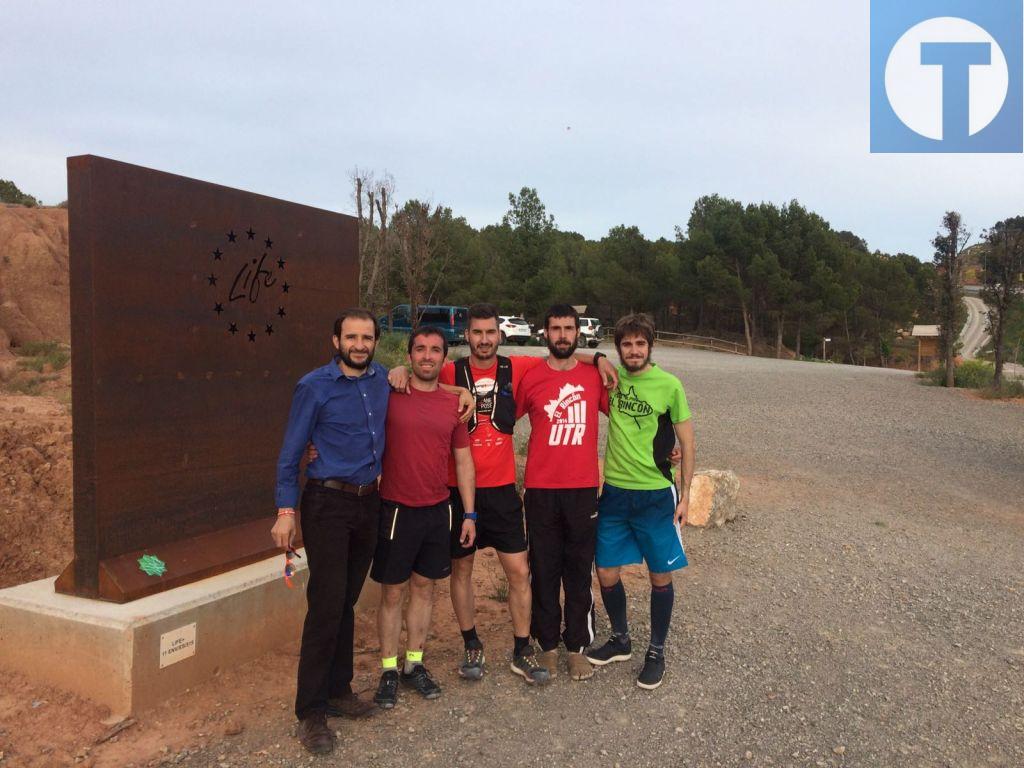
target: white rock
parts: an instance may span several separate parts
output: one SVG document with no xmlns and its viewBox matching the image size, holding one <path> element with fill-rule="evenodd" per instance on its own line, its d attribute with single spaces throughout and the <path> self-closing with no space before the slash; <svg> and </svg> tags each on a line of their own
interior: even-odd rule
<svg viewBox="0 0 1024 768">
<path fill-rule="evenodd" d="M 700 528 L 719 527 L 735 518 L 737 513 L 737 499 L 739 488 L 739 480 L 736 474 L 729 470 L 700 470 L 695 472 L 690 491 L 690 502 L 688 512 L 688 524 Z"/>
</svg>

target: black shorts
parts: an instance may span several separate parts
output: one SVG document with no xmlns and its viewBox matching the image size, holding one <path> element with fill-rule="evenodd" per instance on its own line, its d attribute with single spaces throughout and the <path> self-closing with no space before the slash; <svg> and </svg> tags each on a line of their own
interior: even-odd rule
<svg viewBox="0 0 1024 768">
<path fill-rule="evenodd" d="M 370 576 L 377 582 L 390 585 L 401 584 L 408 580 L 413 572 L 430 579 L 440 579 L 448 577 L 451 571 L 451 563 L 449 537 L 452 526 L 453 512 L 447 500 L 431 506 L 421 507 L 405 506 L 389 500 L 382 500 L 377 542 Z"/>
<path fill-rule="evenodd" d="M 468 548 L 462 546 L 460 542 L 463 508 L 458 488 L 450 488 L 450 496 L 453 513 L 453 523 L 451 541 L 451 558 L 458 559 L 471 555 L 475 550 L 492 547 L 498 552 L 512 554 L 526 551 L 527 545 L 522 501 L 514 483 L 502 486 L 475 489 L 475 502 L 478 518 L 476 522 L 476 542 Z"/>
</svg>

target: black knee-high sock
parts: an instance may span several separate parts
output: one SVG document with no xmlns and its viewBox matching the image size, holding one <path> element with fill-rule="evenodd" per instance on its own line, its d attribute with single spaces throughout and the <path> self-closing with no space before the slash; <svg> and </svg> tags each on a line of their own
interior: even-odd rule
<svg viewBox="0 0 1024 768">
<path fill-rule="evenodd" d="M 627 606 L 626 595 L 621 579 L 609 587 L 601 586 L 601 594 L 603 603 L 608 615 L 612 630 L 615 635 L 623 639 L 628 639 L 629 635 L 627 616 Z"/>
<path fill-rule="evenodd" d="M 467 649 L 478 648 L 483 647 L 477 635 L 475 624 L 471 629 L 462 631 L 461 633 L 463 638 L 465 647 Z"/>
<path fill-rule="evenodd" d="M 659 653 L 663 653 L 665 641 L 669 627 L 674 599 L 674 592 L 673 583 L 663 586 L 652 586 L 650 602 L 651 626 L 651 636 L 650 641 L 651 649 Z"/>
</svg>

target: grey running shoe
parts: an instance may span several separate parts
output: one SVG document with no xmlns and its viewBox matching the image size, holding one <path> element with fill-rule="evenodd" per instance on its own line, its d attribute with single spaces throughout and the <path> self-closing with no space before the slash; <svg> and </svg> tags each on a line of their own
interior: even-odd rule
<svg viewBox="0 0 1024 768">
<path fill-rule="evenodd" d="M 397 700 L 397 692 L 399 680 L 399 675 L 398 671 L 389 669 L 382 673 L 378 687 L 374 697 L 375 702 L 381 709 L 390 709 L 396 706 Z"/>
<path fill-rule="evenodd" d="M 523 677 L 528 684 L 537 684 L 542 685 L 548 683 L 550 679 L 549 671 L 539 662 L 532 646 L 527 644 L 519 654 L 514 656 L 510 667 L 513 672 Z"/>
<path fill-rule="evenodd" d="M 403 671 L 401 675 L 401 680 L 403 684 L 414 689 L 424 698 L 429 700 L 438 698 L 441 694 L 441 688 L 432 678 L 423 664 L 417 664 L 410 673 L 407 674 Z"/>
<path fill-rule="evenodd" d="M 601 666 L 614 662 L 630 660 L 631 656 L 631 642 L 628 637 L 624 639 L 616 635 L 612 635 L 603 645 L 598 648 L 588 649 L 585 654 L 586 658 L 594 665 Z"/>
<path fill-rule="evenodd" d="M 484 674 L 485 655 L 482 647 L 465 648 L 464 659 L 459 669 L 459 674 L 462 678 L 472 680 L 480 680 Z"/>
<path fill-rule="evenodd" d="M 665 670 L 665 662 L 664 655 L 649 649 L 645 656 L 644 664 L 637 678 L 637 685 L 643 689 L 652 690 L 658 687 L 662 683 Z"/>
</svg>

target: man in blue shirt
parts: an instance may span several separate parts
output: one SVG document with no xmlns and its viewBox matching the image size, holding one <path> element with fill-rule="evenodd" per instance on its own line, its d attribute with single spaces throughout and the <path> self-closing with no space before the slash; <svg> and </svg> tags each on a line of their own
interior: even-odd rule
<svg viewBox="0 0 1024 768">
<path fill-rule="evenodd" d="M 352 693 L 354 610 L 375 549 L 380 502 L 377 485 L 385 443 L 384 424 L 390 389 L 384 367 L 372 361 L 380 330 L 373 316 L 364 309 L 348 309 L 336 320 L 332 339 L 337 353 L 334 362 L 311 371 L 297 383 L 277 469 L 276 501 L 279 516 L 271 534 L 277 546 L 290 549 L 295 535 L 295 510 L 299 500 L 299 463 L 306 446 L 312 441 L 319 447 L 319 456 L 306 467 L 307 480 L 299 506 L 309 571 L 307 594 L 308 608 L 302 634 L 295 712 L 300 722 L 298 738 L 309 751 L 323 755 L 334 748 L 334 737 L 326 722 L 327 713 L 360 716 L 373 710 L 372 704 L 360 700 Z"/>
</svg>

